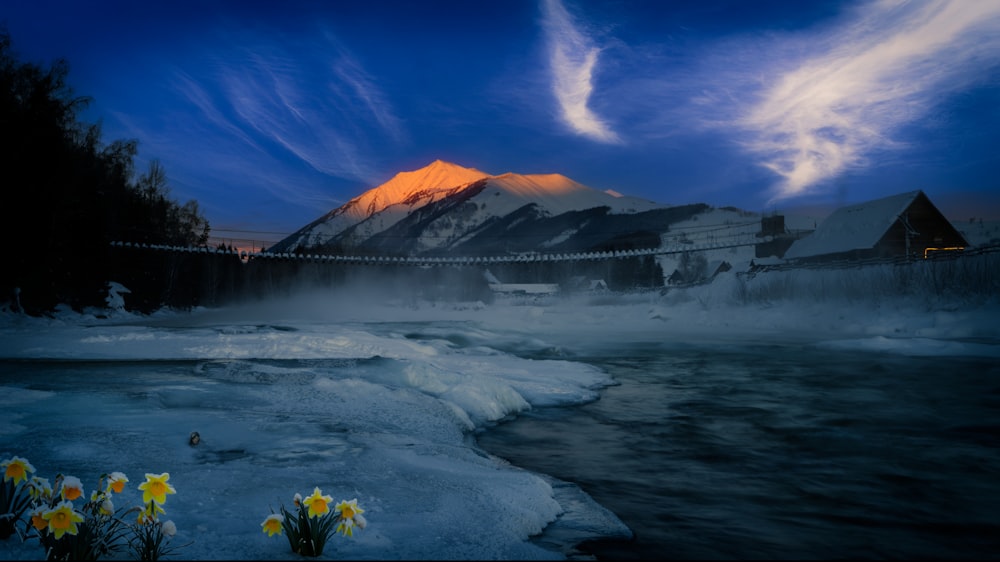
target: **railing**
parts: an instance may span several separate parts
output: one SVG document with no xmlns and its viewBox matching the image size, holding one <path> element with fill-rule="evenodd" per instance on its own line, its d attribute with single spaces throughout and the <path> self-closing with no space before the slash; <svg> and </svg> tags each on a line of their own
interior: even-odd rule
<svg viewBox="0 0 1000 562">
<path fill-rule="evenodd" d="M 450 266 L 458 266 L 569 261 L 587 261 L 630 258 L 635 257 L 675 254 L 692 251 L 716 250 L 753 245 L 757 242 L 716 243 L 688 244 L 683 243 L 655 248 L 608 251 L 600 252 L 552 253 L 529 252 L 505 255 L 483 256 L 389 256 L 310 254 L 259 252 L 238 252 L 224 248 L 159 245 L 155 244 L 138 244 L 117 241 L 110 244 L 114 247 L 189 253 L 235 255 L 246 261 L 259 259 L 266 260 L 294 260 L 311 262 L 362 265 Z"/>
<path fill-rule="evenodd" d="M 227 248 L 219 248 L 112 242 L 113 247 L 201 254 L 234 255 L 245 262 L 253 260 L 291 260 L 318 263 L 356 265 L 439 266 L 468 266 L 498 264 L 516 264 L 573 261 L 590 261 L 676 254 L 693 251 L 719 250 L 756 245 L 761 241 L 744 241 L 731 239 L 734 243 L 694 243 L 688 244 L 684 243 L 654 248 L 595 252 L 553 253 L 526 252 L 517 254 L 486 256 L 391 256 L 308 254 L 234 251 Z M 834 269 L 857 268 L 875 265 L 899 265 L 925 261 L 949 260 L 1000 252 L 1000 244 L 966 249 L 962 251 L 935 252 L 924 258 L 918 256 L 820 261 L 790 261 L 777 264 L 753 265 L 749 271 L 736 273 L 742 276 L 751 276 L 761 272 L 801 269 Z"/>
<path fill-rule="evenodd" d="M 818 261 L 790 261 L 774 264 L 757 264 L 752 266 L 750 270 L 743 272 L 738 272 L 737 275 L 751 278 L 758 273 L 797 270 L 804 270 L 854 269 L 880 265 L 907 265 L 919 263 L 948 261 L 1000 252 L 1000 245 L 991 245 L 965 249 L 960 251 L 934 252 L 923 256 L 897 256 L 881 258 L 849 259 Z"/>
</svg>

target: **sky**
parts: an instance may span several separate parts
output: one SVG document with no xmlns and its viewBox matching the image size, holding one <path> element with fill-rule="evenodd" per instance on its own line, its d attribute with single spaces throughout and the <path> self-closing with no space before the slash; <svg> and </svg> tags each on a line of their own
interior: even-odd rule
<svg viewBox="0 0 1000 562">
<path fill-rule="evenodd" d="M 216 236 L 277 241 L 399 172 L 418 169 L 438 159 L 490 173 L 560 173 L 588 186 L 669 204 L 705 203 L 757 211 L 831 210 L 841 206 L 921 188 L 951 219 L 1000 218 L 1000 3 L 993 0 L 850 1 L 630 0 L 510 0 L 503 2 L 427 1 L 254 1 L 162 2 L 9 0 L 0 13 L 20 59 L 43 64 L 66 58 L 74 93 L 93 98 L 81 120 L 101 123 L 104 140 L 138 139 L 137 171 L 142 172 L 154 158 L 164 166 L 175 200 L 197 199 Z"/>
</svg>

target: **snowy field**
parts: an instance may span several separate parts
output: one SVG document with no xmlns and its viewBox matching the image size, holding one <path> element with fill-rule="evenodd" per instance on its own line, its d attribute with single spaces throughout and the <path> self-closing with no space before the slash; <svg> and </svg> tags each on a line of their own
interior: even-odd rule
<svg viewBox="0 0 1000 562">
<path fill-rule="evenodd" d="M 573 555 L 572 544 L 585 539 L 628 536 L 630 532 L 615 516 L 569 484 L 522 470 L 477 448 L 475 432 L 531 408 L 581 404 L 598 399 L 601 389 L 615 383 L 607 374 L 573 359 L 574 349 L 621 346 L 640 341 L 707 342 L 797 341 L 808 345 L 920 355 L 974 355 L 1000 358 L 1000 301 L 992 294 L 894 297 L 875 294 L 774 299 L 758 298 L 729 273 L 710 285 L 680 291 L 543 299 L 502 299 L 492 304 L 393 303 L 374 297 L 319 291 L 252 305 L 138 316 L 121 311 L 62 312 L 49 319 L 0 314 L 0 400 L 6 421 L 0 429 L 0 458 L 25 457 L 51 482 L 58 472 L 81 478 L 89 493 L 101 472 L 122 471 L 130 478 L 132 499 L 144 473 L 169 472 L 177 492 L 164 506 L 179 530 L 174 543 L 192 543 L 174 556 L 185 559 L 297 559 L 284 538 L 261 533 L 261 523 L 272 509 L 317 486 L 336 500 L 357 498 L 369 525 L 351 538 L 335 537 L 322 558 L 377 559 L 558 559 Z M 0 559 L 38 559 L 45 556 L 35 541 L 23 544 L 15 537 L 0 543 Z M 204 440 L 196 447 L 187 444 L 190 431 L 198 431 Z"/>
</svg>

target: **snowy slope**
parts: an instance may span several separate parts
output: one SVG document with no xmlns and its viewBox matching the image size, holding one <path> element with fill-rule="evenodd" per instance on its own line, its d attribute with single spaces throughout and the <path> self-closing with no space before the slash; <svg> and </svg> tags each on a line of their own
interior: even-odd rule
<svg viewBox="0 0 1000 562">
<path fill-rule="evenodd" d="M 408 225 L 406 236 L 420 238 L 418 246 L 424 249 L 436 248 L 459 239 L 489 221 L 506 216 L 529 204 L 535 205 L 540 216 L 553 216 L 571 211 L 606 206 L 614 213 L 634 213 L 666 206 L 651 201 L 600 191 L 583 185 L 559 174 L 543 174 L 525 175 L 509 173 L 493 176 L 477 170 L 438 160 L 419 170 L 399 173 L 390 181 L 365 193 L 307 226 L 273 247 L 272 251 L 290 251 L 298 247 L 316 247 L 335 243 L 341 245 L 357 245 L 392 228 L 408 217 L 428 232 L 414 232 L 415 224 Z"/>
<path fill-rule="evenodd" d="M 473 168 L 467 168 L 437 160 L 427 166 L 416 171 L 400 172 L 387 182 L 366 192 L 327 214 L 275 245 L 275 250 L 303 245 L 308 246 L 320 245 L 339 233 L 377 214 L 387 212 L 381 223 L 384 228 L 393 224 L 392 217 L 405 216 L 405 212 L 466 188 L 476 181 L 490 176 Z"/>
</svg>

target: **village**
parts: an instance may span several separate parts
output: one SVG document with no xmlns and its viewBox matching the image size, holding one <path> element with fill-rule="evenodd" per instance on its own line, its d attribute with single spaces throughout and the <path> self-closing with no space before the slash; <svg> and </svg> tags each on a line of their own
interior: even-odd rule
<svg viewBox="0 0 1000 562">
<path fill-rule="evenodd" d="M 917 190 L 843 207 L 822 218 L 775 212 L 760 214 L 729 207 L 711 208 L 664 228 L 654 240 L 623 241 L 621 246 L 574 253 L 521 252 L 504 255 L 464 256 L 405 256 L 333 255 L 276 252 L 238 253 L 229 248 L 178 247 L 113 243 L 117 275 L 132 292 L 129 305 L 154 307 L 141 296 L 152 291 L 141 287 L 151 272 L 162 268 L 169 302 L 185 303 L 193 298 L 208 306 L 250 296 L 264 297 L 304 283 L 325 287 L 358 286 L 408 298 L 436 300 L 532 302 L 564 295 L 594 295 L 629 292 L 669 292 L 712 283 L 722 275 L 744 280 L 781 271 L 858 268 L 888 264 L 900 265 L 957 260 L 996 252 L 1000 247 L 1000 225 L 995 222 L 948 220 L 923 191 Z M 198 279 L 199 292 L 177 280 Z"/>
<path fill-rule="evenodd" d="M 821 221 L 805 216 L 789 217 L 777 212 L 758 215 L 731 208 L 716 209 L 673 227 L 670 232 L 663 234 L 660 251 L 685 243 L 691 250 L 658 253 L 658 263 L 664 272 L 663 291 L 711 283 L 720 274 L 731 272 L 748 278 L 762 272 L 798 269 L 829 269 L 891 263 L 900 264 L 929 259 L 951 259 L 1000 250 L 1000 226 L 971 220 L 960 228 L 946 218 L 923 191 L 915 190 L 839 208 Z M 575 277 L 568 285 L 553 282 L 505 283 L 487 270 L 489 288 L 498 295 L 550 295 L 570 291 L 600 292 L 609 290 L 605 279 Z"/>
</svg>

